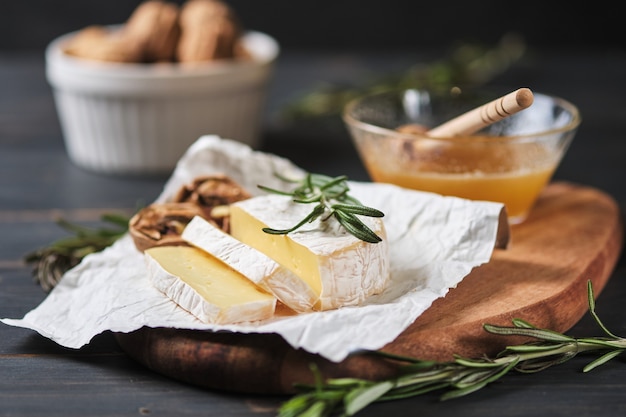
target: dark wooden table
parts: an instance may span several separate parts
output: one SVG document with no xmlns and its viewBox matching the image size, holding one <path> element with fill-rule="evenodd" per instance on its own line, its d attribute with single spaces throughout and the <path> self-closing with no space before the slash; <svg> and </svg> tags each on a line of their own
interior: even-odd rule
<svg viewBox="0 0 626 417">
<path fill-rule="evenodd" d="M 160 193 L 166 177 L 129 177 L 97 175 L 74 167 L 66 155 L 51 93 L 45 78 L 43 57 L 40 52 L 0 55 L 0 254 L 0 317 L 19 318 L 39 304 L 47 294 L 32 280 L 30 267 L 23 262 L 23 255 L 66 234 L 53 222 L 58 216 L 86 224 L 96 224 L 102 213 L 114 211 L 129 213 L 140 204 L 151 202 Z M 108 332 L 98 336 L 87 346 L 79 350 L 66 349 L 32 331 L 0 324 L 0 416 L 27 416 L 218 415 L 222 416 L 275 415 L 277 406 L 288 397 L 268 397 L 202 390 L 154 373 L 128 358 Z M 531 51 L 528 58 L 495 81 L 512 89 L 524 86 L 562 96 L 579 105 L 584 121 L 555 178 L 595 187 L 611 195 L 624 208 L 626 201 L 626 51 L 622 50 Z M 626 416 L 626 363 L 622 357 L 587 374 L 581 370 L 591 357 L 580 356 L 567 363 L 533 375 L 512 374 L 482 390 L 462 399 L 439 403 L 435 395 L 373 405 L 358 415 L 517 416 Z M 368 179 L 341 124 L 283 123 L 274 116 L 291 98 L 323 81 L 345 82 L 370 76 L 372 72 L 399 71 L 426 57 L 419 52 L 367 54 L 332 54 L 283 51 L 269 95 L 263 149 L 290 158 L 305 169 L 334 175 L 345 174 L 356 180 Z M 612 332 L 626 336 L 626 265 L 622 258 L 598 300 L 597 311 Z M 588 314 L 568 333 L 575 336 L 597 336 L 602 334 Z"/>
</svg>

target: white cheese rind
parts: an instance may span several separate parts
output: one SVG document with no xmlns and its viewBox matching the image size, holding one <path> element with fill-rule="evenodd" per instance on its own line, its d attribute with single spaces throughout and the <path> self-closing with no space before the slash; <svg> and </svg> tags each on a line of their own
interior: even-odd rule
<svg viewBox="0 0 626 417">
<path fill-rule="evenodd" d="M 241 242 L 210 223 L 204 218 L 196 216 L 186 226 L 181 236 L 185 241 L 215 257 L 234 269 L 260 287 L 276 296 L 282 303 L 297 312 L 305 312 L 310 311 L 317 300 L 317 295 L 296 275 L 263 253 Z"/>
<path fill-rule="evenodd" d="M 152 250 L 147 250 L 144 255 L 149 278 L 153 286 L 162 292 L 184 309 L 188 311 L 201 321 L 206 323 L 227 324 L 268 319 L 274 315 L 276 303 L 276 298 L 268 296 L 262 297 L 257 300 L 240 303 L 221 307 L 205 298 L 181 277 L 168 271 L 152 254 Z M 177 247 L 175 249 L 184 251 L 191 248 Z M 219 287 L 214 290 L 219 292 Z"/>
<path fill-rule="evenodd" d="M 384 224 L 381 218 L 359 217 L 363 222 L 383 239 L 378 243 L 367 243 L 348 233 L 334 218 L 323 222 L 319 219 L 302 227 L 286 236 L 294 244 L 303 246 L 317 258 L 317 267 L 321 280 L 321 291 L 315 309 L 325 310 L 348 306 L 360 305 L 370 296 L 383 291 L 389 279 L 390 271 L 388 245 Z M 237 202 L 233 206 L 246 212 L 266 226 L 275 229 L 290 229 L 312 211 L 313 205 L 292 202 L 290 197 L 270 194 Z M 282 261 L 268 244 L 255 247 L 277 261 Z M 235 232 L 237 219 L 231 215 L 231 227 Z M 254 246 L 254 243 L 246 242 Z M 293 271 L 299 274 L 303 272 Z"/>
</svg>

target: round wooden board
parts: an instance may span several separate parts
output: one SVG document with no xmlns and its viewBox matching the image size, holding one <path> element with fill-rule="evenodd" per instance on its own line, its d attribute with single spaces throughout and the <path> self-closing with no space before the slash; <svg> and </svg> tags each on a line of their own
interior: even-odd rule
<svg viewBox="0 0 626 417">
<path fill-rule="evenodd" d="M 477 268 L 443 298 L 439 299 L 395 340 L 381 350 L 423 359 L 450 360 L 454 354 L 470 357 L 495 354 L 511 343 L 522 343 L 527 340 L 491 335 L 483 330 L 482 324 L 510 325 L 513 318 L 522 318 L 537 326 L 563 332 L 571 328 L 587 311 L 587 281 L 592 280 L 595 296 L 600 293 L 610 276 L 621 252 L 623 241 L 623 225 L 619 207 L 611 197 L 593 188 L 560 182 L 549 185 L 542 194 L 530 216 L 523 224 L 511 227 L 511 245 L 505 250 L 496 249 L 491 261 Z M 293 393 L 292 384 L 312 382 L 311 363 L 315 362 L 325 377 L 349 376 L 376 379 L 393 376 L 394 365 L 374 356 L 354 355 L 339 363 L 330 362 L 316 355 L 291 348 L 279 335 L 218 333 L 186 330 L 143 328 L 132 333 L 115 335 L 119 344 L 130 356 L 150 369 L 181 381 L 207 388 L 252 393 Z"/>
</svg>

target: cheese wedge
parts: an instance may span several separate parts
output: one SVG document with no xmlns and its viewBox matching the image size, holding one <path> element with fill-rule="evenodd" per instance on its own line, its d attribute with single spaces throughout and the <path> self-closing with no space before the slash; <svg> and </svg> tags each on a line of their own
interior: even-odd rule
<svg viewBox="0 0 626 417">
<path fill-rule="evenodd" d="M 276 298 L 255 285 L 236 271 L 217 259 L 194 247 L 182 246 L 162 246 L 150 248 L 145 251 L 145 258 L 148 271 L 152 284 L 183 308 L 205 323 L 225 324 L 268 319 L 273 316 L 276 304 Z"/>
<path fill-rule="evenodd" d="M 300 281 L 297 286 L 307 286 L 307 290 L 303 295 L 316 310 L 326 310 L 346 306 L 359 305 L 370 296 L 380 292 L 386 287 L 389 277 L 388 245 L 383 221 L 379 218 L 361 217 L 362 221 L 384 240 L 376 244 L 364 242 L 350 234 L 333 218 L 326 221 L 316 220 L 287 235 L 275 235 L 264 232 L 262 228 L 287 229 L 298 223 L 313 209 L 312 205 L 292 202 L 290 197 L 280 195 L 270 194 L 232 203 L 230 211 L 231 234 L 240 241 L 264 253 L 299 277 Z M 285 286 L 297 285 L 286 281 Z"/>
<path fill-rule="evenodd" d="M 188 243 L 219 259 L 265 290 L 273 294 L 284 304 L 297 312 L 306 312 L 311 310 L 313 306 L 310 300 L 316 300 L 317 296 L 312 291 L 299 277 L 261 252 L 241 242 L 212 224 L 202 217 L 196 216 L 187 224 L 180 237 Z"/>
</svg>

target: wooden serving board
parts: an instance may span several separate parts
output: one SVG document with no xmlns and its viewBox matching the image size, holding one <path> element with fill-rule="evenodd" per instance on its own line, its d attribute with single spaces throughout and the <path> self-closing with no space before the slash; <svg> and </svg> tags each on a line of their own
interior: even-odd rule
<svg viewBox="0 0 626 417">
<path fill-rule="evenodd" d="M 619 207 L 611 197 L 592 188 L 567 183 L 553 183 L 546 188 L 528 219 L 523 224 L 512 227 L 509 249 L 495 251 L 490 262 L 477 268 L 443 298 L 439 299 L 394 341 L 384 347 L 384 351 L 426 359 L 451 360 L 453 353 L 469 357 L 496 354 L 507 345 L 528 341 L 524 339 L 491 335 L 482 329 L 482 324 L 510 325 L 513 318 L 522 318 L 537 326 L 563 332 L 571 328 L 588 310 L 586 286 L 588 280 L 592 280 L 595 296 L 599 294 L 608 280 L 621 252 L 623 241 L 623 225 Z M 169 329 L 154 329 L 144 328 L 129 334 L 115 334 L 122 349 L 139 362 L 155 371 L 176 379 L 206 388 L 253 393 L 291 393 L 293 382 L 313 382 L 309 364 L 315 362 L 326 377 L 348 376 L 377 379 L 392 376 L 395 371 L 394 365 L 379 358 L 365 355 L 354 355 L 339 363 L 333 363 L 313 354 L 291 348 L 280 336 L 273 334 L 238 334 Z"/>
</svg>

